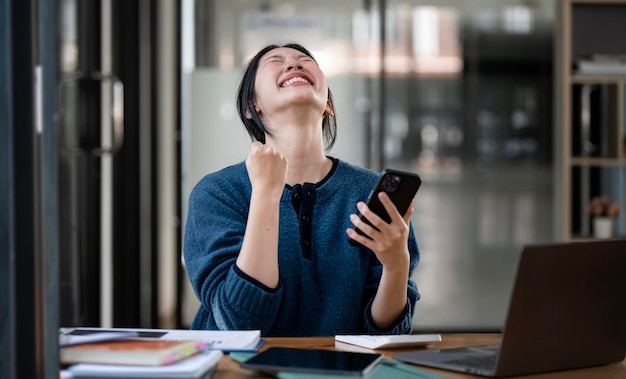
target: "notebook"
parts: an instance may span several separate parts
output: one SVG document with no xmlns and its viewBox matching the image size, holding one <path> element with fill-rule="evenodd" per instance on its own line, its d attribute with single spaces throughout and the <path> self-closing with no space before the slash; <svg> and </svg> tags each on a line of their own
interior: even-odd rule
<svg viewBox="0 0 626 379">
<path fill-rule="evenodd" d="M 92 364 L 84 363 L 70 366 L 65 372 L 68 377 L 86 379 L 90 378 L 99 379 L 113 378 L 134 379 L 208 379 L 212 377 L 224 353 L 219 350 L 208 350 L 178 362 L 167 365 L 159 366 L 147 366 L 104 364 Z"/>
<path fill-rule="evenodd" d="M 500 344 L 433 350 L 425 350 L 394 354 L 393 358 L 402 362 L 492 377 L 500 377 L 589 367 L 623 361 L 626 355 L 626 240 L 598 240 L 598 241 L 527 246 L 521 252 L 518 263 L 516 277 Z"/>
</svg>

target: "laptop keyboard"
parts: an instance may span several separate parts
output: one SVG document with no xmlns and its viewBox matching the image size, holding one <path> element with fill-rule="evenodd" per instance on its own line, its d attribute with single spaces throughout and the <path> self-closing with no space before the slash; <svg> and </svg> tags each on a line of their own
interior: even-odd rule
<svg viewBox="0 0 626 379">
<path fill-rule="evenodd" d="M 494 369 L 497 361 L 497 355 L 488 355 L 490 356 L 478 357 L 466 358 L 450 360 L 443 362 L 443 363 L 457 366 L 473 368 L 481 370 L 490 370 Z"/>
</svg>

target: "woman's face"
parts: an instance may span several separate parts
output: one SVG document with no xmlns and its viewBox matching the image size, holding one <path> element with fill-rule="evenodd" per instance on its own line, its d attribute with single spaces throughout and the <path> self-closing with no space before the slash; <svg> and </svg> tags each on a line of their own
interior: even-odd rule
<svg viewBox="0 0 626 379">
<path fill-rule="evenodd" d="M 315 61 L 304 53 L 292 48 L 276 48 L 266 53 L 259 61 L 255 83 L 255 107 L 262 118 L 271 114 L 294 106 L 303 105 L 317 109 L 321 118 L 326 107 L 328 95 L 328 88 L 326 78 Z"/>
</svg>

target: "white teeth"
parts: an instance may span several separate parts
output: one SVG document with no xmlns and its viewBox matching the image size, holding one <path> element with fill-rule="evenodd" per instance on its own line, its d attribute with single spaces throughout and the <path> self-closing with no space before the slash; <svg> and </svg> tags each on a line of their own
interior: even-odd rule
<svg viewBox="0 0 626 379">
<path fill-rule="evenodd" d="M 294 77 L 288 80 L 283 83 L 282 87 L 286 87 L 296 82 L 301 82 L 309 84 L 308 80 L 304 79 L 306 78 L 298 77 Z"/>
</svg>

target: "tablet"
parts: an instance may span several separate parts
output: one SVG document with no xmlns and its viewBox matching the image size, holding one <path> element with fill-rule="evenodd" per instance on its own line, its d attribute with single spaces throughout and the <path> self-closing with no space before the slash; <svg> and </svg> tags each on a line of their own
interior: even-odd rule
<svg viewBox="0 0 626 379">
<path fill-rule="evenodd" d="M 271 347 L 241 363 L 241 367 L 272 373 L 283 371 L 330 374 L 361 376 L 370 372 L 382 358 L 383 354 L 312 349 L 277 347 Z"/>
</svg>

